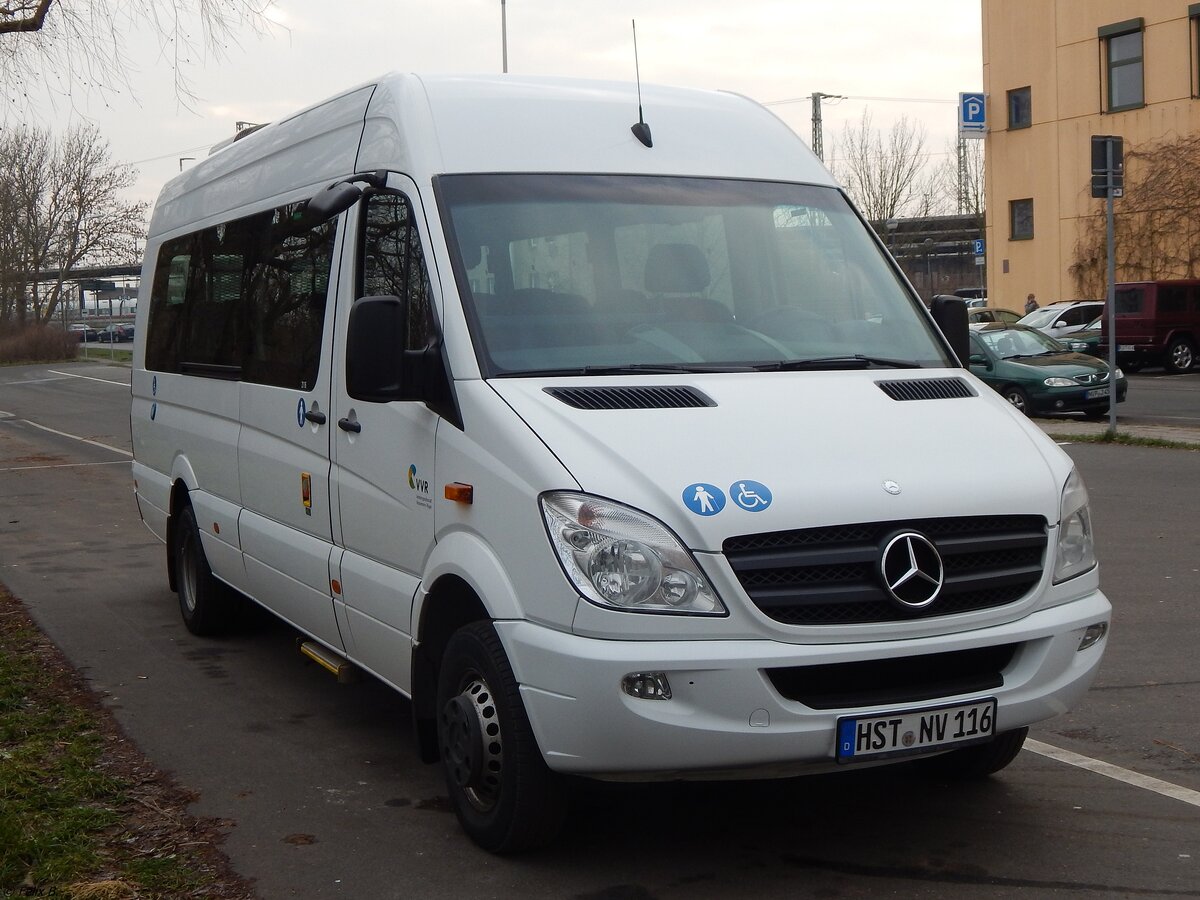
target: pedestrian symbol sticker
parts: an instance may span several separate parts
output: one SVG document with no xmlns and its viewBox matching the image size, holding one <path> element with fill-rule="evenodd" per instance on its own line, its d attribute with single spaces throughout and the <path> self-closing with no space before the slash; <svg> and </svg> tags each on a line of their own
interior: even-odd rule
<svg viewBox="0 0 1200 900">
<path fill-rule="evenodd" d="M 682 496 L 685 506 L 695 514 L 706 517 L 715 515 L 723 509 L 726 503 L 726 495 L 715 485 L 704 483 L 694 483 L 684 489 Z"/>
<path fill-rule="evenodd" d="M 773 498 L 770 489 L 758 481 L 746 480 L 736 482 L 730 486 L 729 493 L 734 503 L 742 509 L 751 512 L 762 512 L 770 506 Z"/>
</svg>

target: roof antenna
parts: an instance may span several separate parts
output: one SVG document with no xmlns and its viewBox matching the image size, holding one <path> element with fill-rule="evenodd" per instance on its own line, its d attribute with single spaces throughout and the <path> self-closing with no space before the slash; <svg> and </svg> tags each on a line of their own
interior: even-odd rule
<svg viewBox="0 0 1200 900">
<path fill-rule="evenodd" d="M 638 101 L 639 121 L 632 126 L 631 130 L 635 137 L 645 146 L 649 148 L 653 146 L 650 128 L 644 121 L 641 98 L 640 81 L 640 70 L 638 62 L 638 56 L 636 34 L 636 21 L 631 19 L 635 57 L 635 70 L 637 82 Z"/>
</svg>

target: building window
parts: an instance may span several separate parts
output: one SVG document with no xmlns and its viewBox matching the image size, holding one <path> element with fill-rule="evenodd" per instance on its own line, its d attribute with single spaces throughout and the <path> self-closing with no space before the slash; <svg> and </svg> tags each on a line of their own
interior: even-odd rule
<svg viewBox="0 0 1200 900">
<path fill-rule="evenodd" d="M 1010 130 L 1030 127 L 1032 123 L 1031 104 L 1031 88 L 1027 86 L 1007 92 L 1008 110 L 1008 126 Z"/>
<path fill-rule="evenodd" d="M 1010 240 L 1028 240 L 1033 238 L 1034 234 L 1033 211 L 1033 199 L 1028 199 L 1010 201 Z"/>
<path fill-rule="evenodd" d="M 1107 111 L 1112 112 L 1141 107 L 1145 104 L 1143 74 L 1143 20 L 1139 18 L 1099 28 L 1099 37 L 1103 46 L 1107 87 Z"/>
<path fill-rule="evenodd" d="M 1189 55 L 1190 65 L 1191 95 L 1194 99 L 1200 97 L 1200 3 L 1191 3 L 1188 8 L 1189 22 L 1189 42 L 1190 50 Z"/>
</svg>

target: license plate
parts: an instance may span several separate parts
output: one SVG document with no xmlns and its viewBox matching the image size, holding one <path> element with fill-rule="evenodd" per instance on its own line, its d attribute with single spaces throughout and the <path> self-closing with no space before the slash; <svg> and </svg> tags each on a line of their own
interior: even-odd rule
<svg viewBox="0 0 1200 900">
<path fill-rule="evenodd" d="M 1118 352 L 1133 352 L 1135 349 L 1134 345 L 1118 345 Z"/>
<path fill-rule="evenodd" d="M 1101 388 L 1089 390 L 1085 394 L 1085 399 L 1095 399 L 1107 397 L 1109 396 L 1109 388 Z"/>
<path fill-rule="evenodd" d="M 990 698 L 970 703 L 861 717 L 840 717 L 837 724 L 837 744 L 836 759 L 840 764 L 932 750 L 989 739 L 995 732 L 996 699 Z"/>
</svg>

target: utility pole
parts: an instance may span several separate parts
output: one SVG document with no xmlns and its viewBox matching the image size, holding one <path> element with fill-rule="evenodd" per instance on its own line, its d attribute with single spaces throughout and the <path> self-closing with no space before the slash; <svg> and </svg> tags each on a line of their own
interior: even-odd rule
<svg viewBox="0 0 1200 900">
<path fill-rule="evenodd" d="M 957 210 L 959 215 L 965 215 L 968 210 L 968 182 L 969 178 L 966 145 L 966 139 L 960 134 L 958 139 L 957 152 L 958 188 Z"/>
<path fill-rule="evenodd" d="M 811 96 L 812 106 L 812 150 L 824 164 L 825 160 L 823 146 L 822 101 L 828 99 L 846 99 L 841 95 L 834 95 L 815 91 Z"/>
</svg>

